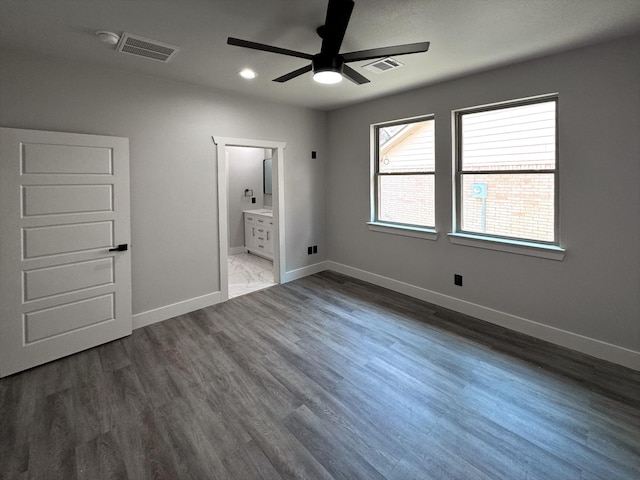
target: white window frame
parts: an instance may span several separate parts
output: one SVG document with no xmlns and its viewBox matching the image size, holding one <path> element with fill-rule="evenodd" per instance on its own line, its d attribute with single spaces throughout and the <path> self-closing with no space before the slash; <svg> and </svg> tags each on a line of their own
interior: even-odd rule
<svg viewBox="0 0 640 480">
<path fill-rule="evenodd" d="M 450 242 L 455 244 L 502 251 L 558 260 L 563 260 L 565 255 L 565 249 L 560 246 L 559 155 L 558 94 L 544 95 L 474 107 L 453 111 L 454 138 L 453 139 L 455 151 L 453 165 L 454 188 L 453 193 L 453 210 L 452 231 L 449 235 Z M 515 174 L 554 173 L 554 241 L 543 241 L 524 238 L 504 236 L 462 230 L 460 227 L 462 210 L 462 192 L 461 185 L 463 173 L 494 174 Z M 555 169 L 521 170 L 496 170 L 462 171 L 462 117 L 468 114 L 548 102 L 555 102 Z"/>
<path fill-rule="evenodd" d="M 416 123 L 426 121 L 433 121 L 435 126 L 435 115 L 429 114 L 409 118 L 372 124 L 371 129 L 371 181 L 370 190 L 371 194 L 370 211 L 370 221 L 367 222 L 370 231 L 400 235 L 431 240 L 436 240 L 438 237 L 435 225 L 431 226 L 398 223 L 394 222 L 381 221 L 378 217 L 379 211 L 378 180 L 379 176 L 408 175 L 429 175 L 434 177 L 434 211 L 435 209 L 435 192 L 436 170 L 435 165 L 433 172 L 404 172 L 400 174 L 384 173 L 379 173 L 379 132 L 381 128 L 405 124 Z"/>
</svg>

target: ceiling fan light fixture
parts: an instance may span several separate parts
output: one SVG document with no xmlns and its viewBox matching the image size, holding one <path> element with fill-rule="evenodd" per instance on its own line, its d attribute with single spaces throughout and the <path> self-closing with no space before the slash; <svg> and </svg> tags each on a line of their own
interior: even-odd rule
<svg viewBox="0 0 640 480">
<path fill-rule="evenodd" d="M 316 30 L 322 41 L 320 52 L 316 55 L 232 37 L 227 37 L 227 44 L 286 56 L 311 60 L 311 63 L 274 79 L 273 82 L 284 83 L 312 71 L 314 80 L 319 83 L 330 84 L 338 83 L 344 77 L 357 85 L 367 84 L 371 81 L 347 63 L 384 58 L 390 60 L 389 68 L 401 65 L 397 62 L 387 57 L 427 52 L 429 48 L 429 42 L 422 42 L 348 52 L 340 54 L 342 44 L 355 3 L 351 0 L 328 0 L 325 23 Z"/>
<path fill-rule="evenodd" d="M 321 71 L 316 71 L 313 76 L 313 80 L 319 83 L 326 84 L 335 84 L 341 82 L 343 78 L 342 74 L 338 71 L 332 70 L 325 70 Z"/>
<path fill-rule="evenodd" d="M 319 83 L 326 84 L 335 84 L 341 82 L 343 77 L 342 73 L 344 64 L 342 57 L 338 55 L 329 55 L 321 53 L 314 56 L 312 61 L 313 69 L 313 80 Z"/>
</svg>

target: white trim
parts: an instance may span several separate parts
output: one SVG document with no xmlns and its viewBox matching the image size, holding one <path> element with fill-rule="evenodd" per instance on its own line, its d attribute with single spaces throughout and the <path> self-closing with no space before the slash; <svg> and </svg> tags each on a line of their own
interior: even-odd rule
<svg viewBox="0 0 640 480">
<path fill-rule="evenodd" d="M 234 255 L 247 252 L 247 248 L 244 246 L 238 246 L 236 247 L 229 247 L 228 251 L 229 253 L 229 255 Z"/>
<path fill-rule="evenodd" d="M 274 257 L 273 274 L 275 283 L 282 283 L 281 276 L 285 269 L 286 262 L 285 255 L 285 231 L 284 188 L 285 184 L 284 171 L 284 150 L 286 146 L 285 142 L 258 140 L 230 137 L 212 136 L 213 141 L 216 145 L 218 178 L 218 219 L 219 241 L 219 278 L 221 301 L 228 301 L 228 273 L 227 256 L 229 251 L 228 242 L 228 161 L 226 153 L 226 146 L 234 146 L 272 149 L 272 177 L 274 181 L 272 199 L 272 208 L 275 225 L 274 234 Z"/>
<path fill-rule="evenodd" d="M 218 254 L 219 264 L 219 285 L 221 293 L 221 301 L 226 301 L 228 297 L 228 212 L 228 162 L 226 146 L 223 142 L 216 145 L 217 161 L 218 204 L 218 212 L 219 250 Z M 217 143 L 215 137 L 212 139 Z"/>
<path fill-rule="evenodd" d="M 385 233 L 431 240 L 438 240 L 438 233 L 435 229 L 415 227 L 405 226 L 372 221 L 367 223 L 370 231 Z"/>
<path fill-rule="evenodd" d="M 223 302 L 221 292 L 218 291 L 208 294 L 143 312 L 133 315 L 133 329 L 137 329 L 181 315 Z M 319 262 L 319 263 L 300 268 L 292 271 L 286 272 L 281 276 L 281 283 L 285 283 L 318 273 L 327 269 L 327 262 Z"/>
<path fill-rule="evenodd" d="M 474 247 L 499 251 L 560 261 L 564 259 L 567 250 L 557 246 L 518 241 L 498 238 L 493 238 L 461 233 L 448 233 L 449 240 L 453 244 Z"/>
<path fill-rule="evenodd" d="M 327 270 L 334 271 L 446 308 L 558 345 L 636 370 L 640 372 L 640 352 L 629 349 L 513 315 L 432 291 L 403 282 L 332 261 L 326 261 L 286 272 L 282 275 L 281 282 L 285 283 Z M 181 315 L 222 302 L 221 292 L 214 292 L 209 294 L 133 315 L 133 328 L 135 329 Z"/>
<path fill-rule="evenodd" d="M 275 149 L 280 148 L 286 148 L 286 142 L 263 140 L 248 139 L 233 137 L 213 136 L 214 143 L 217 145 L 222 144 L 229 146 L 235 146 L 259 148 Z"/>
<path fill-rule="evenodd" d="M 476 110 L 481 110 L 492 109 L 496 107 L 502 107 L 507 108 L 513 106 L 517 106 L 529 103 L 541 103 L 545 100 L 556 100 L 559 96 L 559 92 L 554 92 L 552 93 L 541 94 L 528 97 L 524 97 L 516 99 L 512 99 L 494 102 L 491 103 L 458 109 L 452 111 L 453 114 L 460 112 L 465 113 Z"/>
<path fill-rule="evenodd" d="M 133 329 L 137 329 L 178 316 L 186 314 L 221 302 L 221 292 L 214 292 L 208 294 L 147 311 L 133 315 Z"/>
<path fill-rule="evenodd" d="M 285 272 L 281 278 L 281 282 L 285 283 L 318 273 L 324 271 L 328 269 L 328 262 L 324 261 L 318 263 L 307 266 L 294 270 Z"/>
<path fill-rule="evenodd" d="M 469 302 L 432 291 L 393 279 L 345 265 L 334 262 L 327 261 L 327 269 L 334 271 L 401 293 L 513 330 L 522 333 L 580 352 L 636 370 L 640 371 L 640 352 L 629 349 L 547 325 Z"/>
</svg>

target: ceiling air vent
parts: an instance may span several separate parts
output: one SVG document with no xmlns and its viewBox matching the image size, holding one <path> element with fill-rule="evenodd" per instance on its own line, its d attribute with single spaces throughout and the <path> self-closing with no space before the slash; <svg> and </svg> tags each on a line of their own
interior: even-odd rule
<svg viewBox="0 0 640 480">
<path fill-rule="evenodd" d="M 123 33 L 116 50 L 120 52 L 138 56 L 163 62 L 168 62 L 180 51 L 179 47 L 170 45 L 153 40 L 137 36 L 127 33 Z"/>
<path fill-rule="evenodd" d="M 369 71 L 376 73 L 381 73 L 404 66 L 405 65 L 390 57 L 382 59 L 363 66 L 363 68 Z"/>
</svg>

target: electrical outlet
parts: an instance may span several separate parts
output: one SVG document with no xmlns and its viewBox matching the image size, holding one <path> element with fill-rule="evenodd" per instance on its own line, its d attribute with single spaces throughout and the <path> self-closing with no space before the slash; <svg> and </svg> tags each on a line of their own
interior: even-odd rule
<svg viewBox="0 0 640 480">
<path fill-rule="evenodd" d="M 462 286 L 463 284 L 463 276 L 458 274 L 454 274 L 454 284 L 458 286 Z"/>
<path fill-rule="evenodd" d="M 309 256 L 310 255 L 313 253 L 313 247 L 311 246 L 309 246 L 307 251 Z"/>
<path fill-rule="evenodd" d="M 251 203 L 254 204 L 256 203 L 256 198 L 254 197 L 251 198 Z"/>
<path fill-rule="evenodd" d="M 316 151 L 312 151 L 311 153 L 311 157 L 312 159 L 316 159 L 317 157 Z"/>
<path fill-rule="evenodd" d="M 318 251 L 317 245 L 315 246 L 313 246 L 313 252 L 315 255 Z"/>
</svg>

